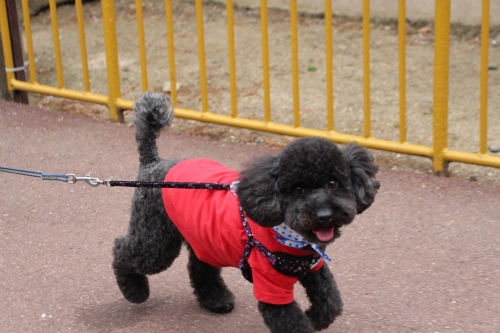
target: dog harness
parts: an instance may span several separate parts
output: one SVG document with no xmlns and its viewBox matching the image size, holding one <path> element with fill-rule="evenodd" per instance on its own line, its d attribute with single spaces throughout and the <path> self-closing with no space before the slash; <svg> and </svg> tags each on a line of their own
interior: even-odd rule
<svg viewBox="0 0 500 333">
<path fill-rule="evenodd" d="M 285 275 L 301 278 L 318 264 L 321 260 L 321 256 L 318 252 L 305 256 L 297 256 L 279 252 L 271 252 L 268 250 L 256 239 L 252 233 L 242 208 L 240 207 L 240 214 L 246 235 L 248 236 L 242 259 L 239 261 L 239 267 L 244 278 L 250 282 L 253 282 L 250 265 L 248 263 L 248 258 L 253 247 L 254 247 L 269 260 L 270 264 L 279 272 Z"/>
</svg>

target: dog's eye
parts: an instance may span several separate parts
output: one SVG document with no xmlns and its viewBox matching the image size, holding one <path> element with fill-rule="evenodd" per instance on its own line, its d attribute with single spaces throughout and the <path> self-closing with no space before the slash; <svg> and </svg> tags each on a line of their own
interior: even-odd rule
<svg viewBox="0 0 500 333">
<path fill-rule="evenodd" d="M 327 188 L 333 190 L 337 188 L 338 186 L 338 182 L 332 180 L 332 181 L 329 182 L 327 186 Z"/>
<path fill-rule="evenodd" d="M 296 187 L 293 191 L 294 194 L 300 195 L 304 193 L 304 189 L 301 187 Z"/>
</svg>

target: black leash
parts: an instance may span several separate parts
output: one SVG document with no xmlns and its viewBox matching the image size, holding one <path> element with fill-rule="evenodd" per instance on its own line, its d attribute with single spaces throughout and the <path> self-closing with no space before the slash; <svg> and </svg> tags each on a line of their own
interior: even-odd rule
<svg viewBox="0 0 500 333">
<path fill-rule="evenodd" d="M 223 190 L 230 190 L 230 184 L 212 183 L 190 182 L 158 182 L 136 181 L 122 181 L 106 180 L 102 183 L 108 186 L 137 187 L 160 188 L 173 188 L 196 189 Z"/>
<path fill-rule="evenodd" d="M 74 174 L 52 174 L 20 169 L 10 168 L 0 166 L 0 172 L 4 172 L 40 178 L 43 180 L 56 180 L 73 184 L 80 180 L 86 181 L 91 187 L 96 187 L 102 184 L 111 187 L 119 186 L 120 187 L 136 187 L 159 188 L 172 188 L 195 189 L 224 190 L 230 190 L 231 185 L 229 184 L 212 183 L 190 182 L 159 182 L 137 181 L 126 181 L 104 180 L 100 180 L 87 174 L 85 177 L 78 177 Z"/>
</svg>

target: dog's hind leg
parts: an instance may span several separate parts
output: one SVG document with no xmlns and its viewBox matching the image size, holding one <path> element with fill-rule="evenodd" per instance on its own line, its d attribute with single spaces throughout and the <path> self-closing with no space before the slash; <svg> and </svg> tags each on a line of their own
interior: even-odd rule
<svg viewBox="0 0 500 333">
<path fill-rule="evenodd" d="M 136 269 L 133 266 L 132 253 L 129 240 L 127 237 L 120 237 L 115 240 L 115 245 L 113 251 L 114 256 L 113 267 L 117 283 L 124 297 L 131 302 L 136 303 L 141 303 L 147 300 L 149 296 L 149 287 L 148 278 L 143 274 L 137 273 Z"/>
<path fill-rule="evenodd" d="M 182 242 L 180 236 L 177 241 L 173 240 L 169 241 L 168 251 L 164 248 L 146 248 L 147 244 L 141 245 L 137 244 L 143 242 L 134 241 L 129 237 L 120 237 L 115 240 L 113 268 L 116 277 L 117 283 L 124 297 L 131 302 L 136 303 L 141 303 L 146 301 L 149 296 L 149 285 L 147 275 L 157 274 L 167 269 L 179 255 Z"/>
<path fill-rule="evenodd" d="M 144 201 L 152 202 L 155 197 L 143 195 L 145 191 L 137 191 L 134 198 L 131 221 L 128 236 L 116 238 L 113 252 L 114 256 L 113 267 L 118 286 L 126 299 L 134 303 L 143 303 L 149 296 L 149 284 L 146 275 L 157 274 L 167 269 L 179 255 L 184 239 L 175 226 L 170 220 L 161 206 L 152 204 L 147 211 L 140 211 L 140 207 L 145 208 Z"/>
<path fill-rule="evenodd" d="M 189 259 L 188 268 L 191 284 L 194 289 L 194 293 L 201 306 L 212 312 L 219 313 L 227 313 L 233 310 L 234 306 L 234 295 L 227 287 L 221 276 L 221 269 L 200 261 L 192 249 L 188 245 L 189 251 Z"/>
</svg>

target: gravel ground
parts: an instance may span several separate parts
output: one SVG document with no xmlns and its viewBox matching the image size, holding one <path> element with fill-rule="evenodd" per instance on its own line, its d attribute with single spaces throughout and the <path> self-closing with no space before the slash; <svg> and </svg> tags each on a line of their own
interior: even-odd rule
<svg viewBox="0 0 500 333">
<path fill-rule="evenodd" d="M 453 35 L 451 39 L 449 123 L 449 145 L 451 149 L 476 152 L 479 144 L 479 79 L 480 43 L 473 27 Z M 335 18 L 333 27 L 334 41 L 334 67 L 335 129 L 342 133 L 363 135 L 362 31 L 361 22 L 355 19 Z M 378 138 L 398 141 L 399 137 L 398 43 L 397 26 L 393 23 L 373 23 L 371 31 L 371 85 L 372 135 Z M 432 26 L 420 23 L 408 26 L 407 51 L 407 104 L 408 142 L 432 146 L 433 70 L 434 47 Z M 299 30 L 299 53 L 301 121 L 303 126 L 320 129 L 325 129 L 325 70 L 324 19 L 301 15 Z M 238 93 L 238 111 L 241 116 L 256 119 L 263 119 L 263 103 L 259 13 L 255 10 L 238 9 L 235 13 L 236 58 Z M 193 2 L 173 0 L 177 79 L 181 86 L 178 94 L 179 106 L 198 111 L 201 107 L 195 9 Z M 204 5 L 204 21 L 209 101 L 209 109 L 217 113 L 230 114 L 229 73 L 225 7 L 214 4 Z M 291 82 L 290 30 L 288 13 L 269 9 L 269 34 L 271 82 L 272 121 L 292 124 L 293 100 Z M 135 5 L 130 1 L 116 0 L 121 84 L 123 97 L 132 101 L 141 94 L 141 81 L 135 17 Z M 163 2 L 144 0 L 144 6 L 149 90 L 161 91 L 169 75 Z M 99 2 L 84 4 L 87 42 L 92 91 L 103 94 L 107 92 L 101 8 Z M 83 89 L 75 12 L 73 6 L 61 6 L 58 12 L 65 82 L 68 88 Z M 189 121 L 177 121 L 175 130 L 206 136 L 221 140 L 281 146 L 289 142 L 291 138 Z M 32 19 L 34 45 L 37 61 L 38 81 L 42 83 L 57 85 L 49 12 L 43 12 Z M 497 109 L 499 104 L 500 71 L 491 70 L 489 81 L 489 115 L 488 144 L 500 146 L 500 114 Z M 432 165 L 429 159 L 385 152 L 374 152 L 378 163 L 389 167 L 426 173 L 431 171 Z M 42 106 L 68 110 L 101 118 L 107 118 L 107 110 L 100 106 L 32 94 L 32 102 Z M 453 163 L 449 167 L 452 175 L 466 179 L 474 176 L 479 182 L 500 183 L 500 169 Z M 491 63 L 499 62 L 500 49 L 492 46 L 490 50 Z"/>
</svg>

